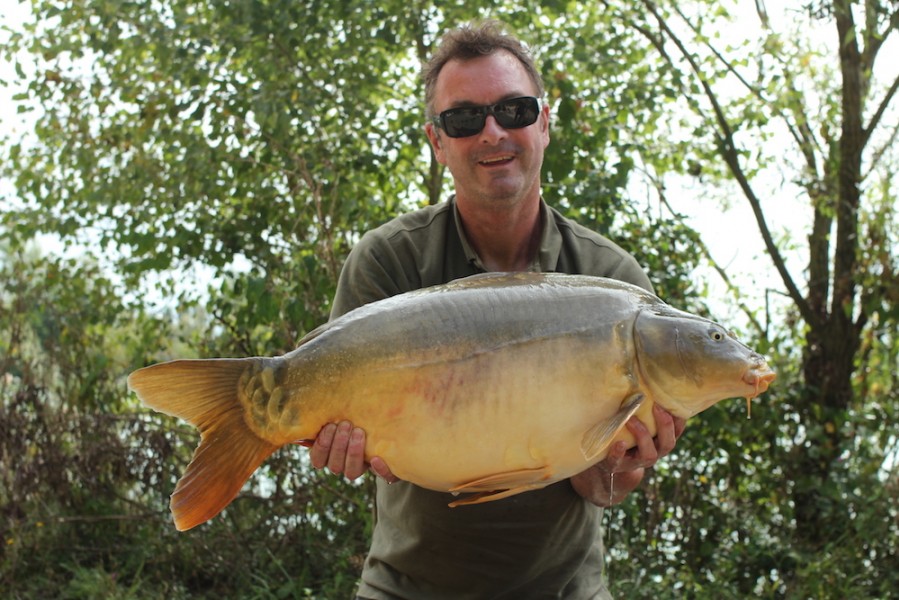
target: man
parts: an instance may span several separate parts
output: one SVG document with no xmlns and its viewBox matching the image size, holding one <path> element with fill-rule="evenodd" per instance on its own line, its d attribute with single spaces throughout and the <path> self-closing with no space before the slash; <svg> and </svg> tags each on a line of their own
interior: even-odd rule
<svg viewBox="0 0 899 600">
<path fill-rule="evenodd" d="M 522 44 L 492 22 L 464 28 L 448 33 L 424 70 L 428 123 L 424 126 L 436 157 L 452 174 L 456 194 L 447 202 L 404 215 L 366 234 L 352 251 L 342 271 L 332 311 L 333 318 L 372 301 L 486 271 L 555 271 L 613 277 L 651 289 L 649 280 L 633 258 L 609 240 L 570 221 L 541 201 L 540 169 L 549 139 L 549 108 L 540 101 L 544 93 L 540 75 Z M 652 438 L 643 424 L 634 418 L 626 425 L 638 442 L 633 450 L 616 443 L 604 461 L 567 481 L 499 501 L 453 509 L 447 508 L 448 496 L 396 480 L 383 460 L 373 458 L 370 466 L 379 476 L 377 494 L 378 517 L 358 596 L 365 599 L 556 598 L 586 599 L 609 597 L 602 581 L 601 509 L 619 502 L 640 483 L 645 469 L 672 450 L 685 422 L 656 408 L 657 436 Z M 369 467 L 363 457 L 365 432 L 345 422 L 324 427 L 311 450 L 312 465 L 356 478 Z"/>
</svg>

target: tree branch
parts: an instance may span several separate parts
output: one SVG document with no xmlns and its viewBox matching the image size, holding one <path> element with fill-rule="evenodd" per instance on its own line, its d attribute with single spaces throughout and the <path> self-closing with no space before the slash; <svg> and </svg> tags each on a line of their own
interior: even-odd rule
<svg viewBox="0 0 899 600">
<path fill-rule="evenodd" d="M 899 88 L 899 76 L 897 76 L 879 105 L 867 126 L 863 128 L 862 137 L 862 145 L 866 146 L 872 133 L 876 128 L 886 109 Z"/>
<path fill-rule="evenodd" d="M 747 81 L 731 62 L 726 59 L 710 42 L 706 42 L 705 46 L 750 93 L 773 109 L 775 114 L 780 117 L 798 146 L 805 159 L 810 172 L 818 179 L 818 172 L 814 149 L 819 147 L 812 131 L 808 126 L 808 119 L 801 106 L 790 106 L 796 121 L 795 125 L 788 118 L 784 111 L 765 95 L 761 89 Z M 795 77 L 782 60 L 781 64 L 789 92 L 795 96 L 800 95 L 794 84 Z M 767 13 L 762 0 L 756 0 L 756 7 L 764 29 L 770 29 Z M 700 38 L 699 32 L 676 5 L 674 9 L 680 17 L 695 34 Z"/>
<path fill-rule="evenodd" d="M 793 280 L 768 228 L 760 202 L 742 170 L 734 141 L 733 131 L 709 83 L 704 76 L 701 69 L 677 35 L 673 32 L 659 13 L 655 4 L 650 0 L 642 0 L 643 4 L 657 20 L 660 28 L 676 46 L 697 77 L 714 112 L 716 121 L 721 133 L 719 137 L 719 149 L 737 182 L 750 204 L 767 250 L 791 297 L 806 322 L 813 327 L 820 327 L 820 318 L 813 312 Z"/>
<path fill-rule="evenodd" d="M 890 30 L 899 28 L 899 10 L 895 10 L 891 15 L 883 31 L 875 31 L 876 25 L 875 10 L 866 3 L 866 36 L 865 45 L 863 53 L 863 63 L 866 69 L 873 71 L 873 66 L 876 57 L 879 51 L 889 34 Z"/>
<path fill-rule="evenodd" d="M 700 252 L 718 274 L 731 294 L 733 294 L 738 306 L 748 319 L 751 325 L 762 338 L 767 339 L 767 331 L 757 319 L 754 314 L 742 300 L 739 288 L 733 283 L 727 273 L 713 257 L 707 245 L 700 239 L 698 243 Z M 665 189 L 661 182 L 651 174 L 643 170 L 655 188 L 661 203 L 677 221 L 684 223 L 684 217 L 675 211 L 668 201 Z"/>
<path fill-rule="evenodd" d="M 868 172 L 864 175 L 865 179 L 876 167 L 879 163 L 882 157 L 890 147 L 892 147 L 899 135 L 899 121 L 893 127 L 891 132 L 883 144 L 878 148 L 872 152 L 868 167 Z"/>
<path fill-rule="evenodd" d="M 95 523 L 107 521 L 120 521 L 133 520 L 156 519 L 160 518 L 160 513 L 156 511 L 140 513 L 131 515 L 125 514 L 97 515 L 83 515 L 61 516 L 48 517 L 47 520 L 59 523 L 69 523 L 76 522 Z"/>
</svg>

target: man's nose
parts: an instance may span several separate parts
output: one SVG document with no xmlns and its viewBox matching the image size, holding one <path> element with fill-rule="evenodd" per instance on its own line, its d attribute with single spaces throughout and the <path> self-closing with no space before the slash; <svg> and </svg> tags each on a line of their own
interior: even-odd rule
<svg viewBox="0 0 899 600">
<path fill-rule="evenodd" d="M 481 132 L 480 135 L 482 141 L 487 144 L 494 144 L 507 136 L 507 130 L 498 123 L 493 115 L 488 115 L 486 118 L 484 127 Z"/>
</svg>

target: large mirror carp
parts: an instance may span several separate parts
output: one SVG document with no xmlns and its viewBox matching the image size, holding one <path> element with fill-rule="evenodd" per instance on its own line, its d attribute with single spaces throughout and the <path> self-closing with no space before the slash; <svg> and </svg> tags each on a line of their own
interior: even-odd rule
<svg viewBox="0 0 899 600">
<path fill-rule="evenodd" d="M 366 430 L 366 458 L 381 456 L 396 476 L 429 489 L 454 493 L 447 500 L 453 506 L 497 500 L 569 478 L 603 459 L 610 445 L 618 439 L 633 440 L 624 423 L 636 414 L 654 434 L 653 403 L 686 419 L 727 398 L 751 398 L 766 390 L 775 375 L 762 356 L 745 346 L 719 324 L 671 307 L 641 288 L 609 279 L 577 275 L 520 273 L 480 275 L 392 297 L 358 308 L 308 334 L 295 350 L 281 357 L 171 361 L 133 371 L 127 382 L 147 406 L 190 422 L 200 430 L 201 442 L 170 500 L 176 527 L 183 531 L 209 520 L 227 506 L 262 462 L 282 445 L 314 439 L 324 424 L 346 420 Z"/>
</svg>

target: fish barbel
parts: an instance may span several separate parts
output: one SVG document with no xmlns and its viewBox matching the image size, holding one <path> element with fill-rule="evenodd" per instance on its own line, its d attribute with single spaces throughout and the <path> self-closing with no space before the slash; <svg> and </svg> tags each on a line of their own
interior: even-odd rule
<svg viewBox="0 0 899 600">
<path fill-rule="evenodd" d="M 533 273 L 497 274 L 493 272 L 395 296 L 357 308 L 308 334 L 294 351 L 279 357 L 171 361 L 139 369 L 130 375 L 127 382 L 147 407 L 189 421 L 201 431 L 201 442 L 170 500 L 176 528 L 183 531 L 211 519 L 226 507 L 262 462 L 282 445 L 315 438 L 325 424 L 347 420 L 366 431 L 365 459 L 380 455 L 397 477 L 429 489 L 460 494 L 451 506 L 496 500 L 569 478 L 603 459 L 616 440 L 635 441 L 624 425 L 635 414 L 655 434 L 652 406 L 656 403 L 678 417 L 691 417 L 722 399 L 757 396 L 776 377 L 763 358 L 714 322 L 670 307 L 650 292 L 624 282 L 589 276 Z"/>
</svg>

